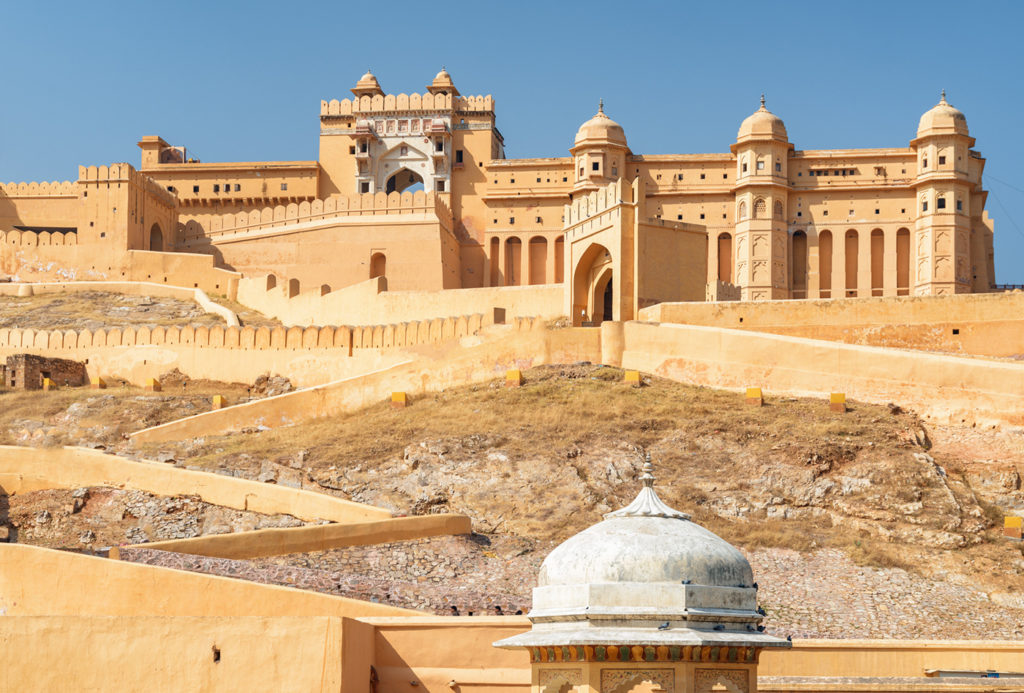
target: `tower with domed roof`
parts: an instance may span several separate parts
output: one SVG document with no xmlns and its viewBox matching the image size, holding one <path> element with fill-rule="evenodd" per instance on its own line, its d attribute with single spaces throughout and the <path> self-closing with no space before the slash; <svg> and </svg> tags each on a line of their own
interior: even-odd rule
<svg viewBox="0 0 1024 693">
<path fill-rule="evenodd" d="M 742 300 L 784 299 L 790 296 L 789 287 L 788 236 L 785 212 L 789 197 L 788 170 L 788 157 L 791 146 L 783 120 L 767 110 L 763 94 L 759 109 L 742 122 L 735 142 L 731 148 L 736 160 L 735 205 L 735 229 L 732 241 L 734 283 L 739 286 Z"/>
<path fill-rule="evenodd" d="M 596 114 L 581 125 L 576 134 L 573 146 L 570 150 L 575 163 L 573 194 L 591 192 L 621 178 L 625 173 L 625 164 L 630 152 L 622 126 L 607 116 L 603 109 L 603 100 L 601 100 Z"/>
<path fill-rule="evenodd" d="M 948 103 L 944 89 L 939 103 L 921 116 L 916 137 L 910 143 L 917 156 L 917 173 L 914 183 L 916 195 L 916 219 L 912 286 L 914 294 L 945 294 L 971 292 L 979 271 L 972 261 L 979 262 L 984 256 L 982 252 L 972 253 L 972 245 L 981 245 L 975 236 L 984 232 L 972 233 L 971 211 L 974 206 L 983 207 L 984 197 L 980 190 L 980 174 L 976 181 L 970 167 L 971 149 L 975 141 L 970 135 L 964 114 Z M 973 194 L 976 185 L 979 195 Z"/>
</svg>

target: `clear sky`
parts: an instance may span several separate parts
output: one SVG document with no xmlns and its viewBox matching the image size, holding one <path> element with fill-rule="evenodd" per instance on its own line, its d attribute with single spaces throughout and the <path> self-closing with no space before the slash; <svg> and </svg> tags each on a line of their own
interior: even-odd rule
<svg viewBox="0 0 1024 693">
<path fill-rule="evenodd" d="M 1024 5 L 1020 0 L 992 2 L 901 1 L 819 2 L 486 2 L 224 2 L 10 2 L 0 14 L 0 46 L 6 65 L 0 85 L 0 181 L 75 179 L 78 164 L 139 163 L 138 138 L 156 133 L 205 160 L 314 160 L 317 155 L 319 100 L 346 97 L 360 74 L 371 67 L 388 93 L 421 91 L 444 64 L 463 94 L 493 94 L 508 157 L 565 156 L 578 125 L 593 114 L 601 96 L 608 114 L 624 126 L 632 151 L 642 154 L 727 151 L 743 118 L 756 109 L 762 90 L 797 148 L 907 147 L 919 119 L 946 88 L 950 102 L 962 110 L 984 156 L 989 215 L 995 219 L 997 281 L 1024 284 L 1024 166 L 1024 117 L 1024 59 L 1020 50 Z"/>
</svg>

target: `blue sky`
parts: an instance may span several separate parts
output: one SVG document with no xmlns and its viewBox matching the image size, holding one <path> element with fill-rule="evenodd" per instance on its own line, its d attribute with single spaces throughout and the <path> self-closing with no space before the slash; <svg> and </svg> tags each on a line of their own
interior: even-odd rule
<svg viewBox="0 0 1024 693">
<path fill-rule="evenodd" d="M 937 102 L 941 88 L 966 115 L 976 146 L 986 158 L 987 209 L 996 222 L 996 272 L 1000 283 L 1024 283 L 1024 166 L 1024 140 L 1015 136 L 1024 108 L 1020 31 L 1024 14 L 1022 2 L 683 2 L 477 2 L 473 3 L 337 2 L 328 3 L 194 2 L 11 3 L 3 10 L 0 43 L 5 59 L 0 127 L 0 181 L 75 179 L 78 165 L 140 160 L 136 143 L 143 134 L 158 134 L 207 161 L 316 159 L 319 99 L 341 98 L 368 67 L 390 93 L 421 91 L 443 63 L 463 94 L 492 93 L 508 157 L 565 156 L 577 126 L 594 113 L 599 96 L 604 98 L 608 114 L 623 125 L 634 153 L 726 152 L 742 119 L 756 108 L 761 91 L 767 92 L 768 107 L 785 120 L 791 141 L 800 149 L 908 146 L 920 115 Z"/>
</svg>

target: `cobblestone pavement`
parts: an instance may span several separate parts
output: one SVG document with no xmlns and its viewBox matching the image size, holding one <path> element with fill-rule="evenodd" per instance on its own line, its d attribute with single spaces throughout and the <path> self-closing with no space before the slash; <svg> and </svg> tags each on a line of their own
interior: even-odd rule
<svg viewBox="0 0 1024 693">
<path fill-rule="evenodd" d="M 1019 639 L 1024 633 L 1024 594 L 988 594 L 969 585 L 930 579 L 899 569 L 859 567 L 838 550 L 825 549 L 805 554 L 789 550 L 772 549 L 747 552 L 759 585 L 759 600 L 767 613 L 766 626 L 773 634 L 810 638 L 989 639 Z M 124 559 L 313 590 L 446 615 L 455 605 L 461 613 L 494 614 L 496 604 L 506 613 L 528 610 L 540 563 L 551 548 L 512 537 L 475 535 L 471 537 L 443 537 L 246 561 L 232 561 L 152 551 L 141 547 L 125 549 Z"/>
<path fill-rule="evenodd" d="M 794 551 L 774 549 L 757 551 L 747 554 L 760 587 L 759 598 L 767 613 L 766 626 L 772 633 L 797 637 L 932 639 L 1019 639 L 1024 632 L 1024 595 L 989 595 L 972 587 L 924 578 L 900 569 L 860 567 L 839 551 L 827 549 L 805 554 Z"/>
</svg>

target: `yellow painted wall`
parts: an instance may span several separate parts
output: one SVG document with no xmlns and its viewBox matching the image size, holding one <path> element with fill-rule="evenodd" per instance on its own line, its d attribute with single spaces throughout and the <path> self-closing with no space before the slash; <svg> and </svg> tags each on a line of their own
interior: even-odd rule
<svg viewBox="0 0 1024 693">
<path fill-rule="evenodd" d="M 1006 357 L 1024 355 L 1024 291 L 998 293 L 876 298 L 861 300 L 830 300 L 661 304 L 642 310 L 641 320 L 743 329 L 857 344 L 910 348 L 985 356 Z"/>
<path fill-rule="evenodd" d="M 276 528 L 148 543 L 145 548 L 197 555 L 235 559 L 241 559 L 329 550 L 342 547 L 387 543 L 437 536 L 468 534 L 472 532 L 471 519 L 464 515 L 450 514 L 392 518 L 343 524 L 334 524 L 287 528 Z"/>
<path fill-rule="evenodd" d="M 520 321 L 517 325 L 494 326 L 482 337 L 468 337 L 460 342 L 429 344 L 403 350 L 406 361 L 386 369 L 312 388 L 209 412 L 140 431 L 132 434 L 133 441 L 154 442 L 225 433 L 258 423 L 271 427 L 319 418 L 384 402 L 393 391 L 409 392 L 414 397 L 418 394 L 501 377 L 508 368 L 525 368 L 542 364 L 601 360 L 599 331 L 592 328 L 553 330 L 535 329 L 531 321 Z"/>
<path fill-rule="evenodd" d="M 879 403 L 893 402 L 944 422 L 1024 424 L 1024 364 L 976 359 L 855 345 L 713 327 L 630 322 L 623 327 L 624 347 L 621 366 L 695 384 L 736 390 L 751 386 L 761 386 L 767 394 L 778 393 L 819 396 L 829 392 L 845 392 L 850 399 Z"/>
<path fill-rule="evenodd" d="M 209 473 L 180 469 L 159 463 L 138 462 L 86 448 L 27 448 L 15 446 L 0 446 L 0 487 L 7 494 L 44 489 L 101 486 L 140 490 L 164 496 L 197 495 L 205 501 L 216 505 L 267 514 L 289 514 L 306 521 L 325 520 L 345 523 L 389 519 L 392 514 L 386 510 L 318 493 Z"/>
<path fill-rule="evenodd" d="M 348 645 L 342 635 L 342 619 L 335 617 L 275 618 L 247 617 L 43 616 L 0 617 L 0 690 L 21 692 L 80 691 L 145 691 L 149 693 L 188 691 L 334 693 L 342 690 L 342 648 Z M 214 661 L 214 647 L 219 651 L 219 661 Z"/>
<path fill-rule="evenodd" d="M 286 279 L 278 279 L 274 288 L 268 290 L 265 276 L 243 278 L 239 284 L 238 301 L 289 325 L 337 325 L 346 324 L 363 325 L 410 321 L 470 314 L 492 315 L 495 308 L 504 309 L 506 318 L 527 317 L 555 318 L 562 314 L 564 287 L 560 285 L 458 289 L 442 291 L 391 291 L 390 283 L 372 279 L 322 295 L 315 287 L 300 286 L 303 290 L 296 296 L 289 298 Z"/>
</svg>

